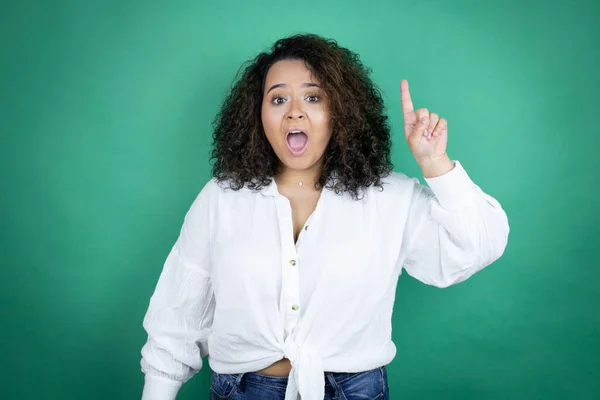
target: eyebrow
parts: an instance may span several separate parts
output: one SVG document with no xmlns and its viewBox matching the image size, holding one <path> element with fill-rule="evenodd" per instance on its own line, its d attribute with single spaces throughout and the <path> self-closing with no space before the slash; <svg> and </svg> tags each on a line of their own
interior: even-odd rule
<svg viewBox="0 0 600 400">
<path fill-rule="evenodd" d="M 280 83 L 272 86 L 267 92 L 267 94 L 271 91 L 277 88 L 282 87 L 287 87 L 288 85 L 284 83 Z M 318 84 L 314 83 L 310 82 L 312 83 L 304 83 L 300 86 L 303 87 L 316 87 L 320 88 L 320 86 Z"/>
</svg>

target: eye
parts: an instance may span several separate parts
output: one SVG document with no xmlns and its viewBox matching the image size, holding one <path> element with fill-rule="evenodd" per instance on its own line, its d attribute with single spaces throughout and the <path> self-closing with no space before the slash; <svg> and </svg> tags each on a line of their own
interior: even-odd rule
<svg viewBox="0 0 600 400">
<path fill-rule="evenodd" d="M 278 100 L 285 100 L 285 98 L 281 96 L 277 95 L 271 98 L 273 99 L 271 101 L 275 104 L 282 104 L 282 102 L 278 102 Z"/>
<path fill-rule="evenodd" d="M 284 103 L 286 99 L 287 98 L 280 96 L 282 95 L 276 95 L 271 98 L 271 102 L 276 105 L 279 105 Z M 310 94 L 305 98 L 310 102 L 315 103 L 319 101 L 320 101 L 321 97 L 320 95 L 316 94 Z"/>
</svg>

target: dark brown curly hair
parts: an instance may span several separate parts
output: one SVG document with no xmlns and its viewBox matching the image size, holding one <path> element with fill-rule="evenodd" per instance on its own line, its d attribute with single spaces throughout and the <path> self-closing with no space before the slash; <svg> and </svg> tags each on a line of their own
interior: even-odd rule
<svg viewBox="0 0 600 400">
<path fill-rule="evenodd" d="M 213 122 L 213 149 L 211 153 L 212 173 L 218 182 L 228 181 L 230 189 L 239 190 L 245 186 L 258 191 L 269 184 L 280 168 L 280 162 L 268 141 L 262 125 L 261 112 L 266 74 L 272 65 L 281 60 L 303 60 L 309 70 L 319 81 L 327 96 L 332 129 L 332 137 L 325 151 L 324 169 L 316 185 L 317 189 L 328 187 L 338 193 L 347 192 L 355 199 L 360 198 L 363 189 L 372 185 L 382 188 L 382 178 L 388 175 L 393 168 L 390 157 L 391 143 L 388 119 L 380 91 L 368 76 L 373 71 L 361 62 L 358 54 L 339 46 L 336 41 L 313 34 L 297 34 L 277 41 L 268 53 L 264 52 L 242 65 L 236 76 L 243 70 L 241 78 L 235 81 Z"/>
</svg>

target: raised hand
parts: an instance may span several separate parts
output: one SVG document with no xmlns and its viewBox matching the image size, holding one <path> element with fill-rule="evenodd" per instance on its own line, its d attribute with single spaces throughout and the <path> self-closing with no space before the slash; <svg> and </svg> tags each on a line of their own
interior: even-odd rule
<svg viewBox="0 0 600 400">
<path fill-rule="evenodd" d="M 437 176 L 447 172 L 452 169 L 454 165 L 449 159 L 446 153 L 448 136 L 447 124 L 447 120 L 439 117 L 437 113 L 431 113 L 425 108 L 420 108 L 415 112 L 412 101 L 407 80 L 401 80 L 401 101 L 404 120 L 404 127 L 405 137 L 411 151 L 417 162 L 421 167 L 426 177 Z"/>
</svg>

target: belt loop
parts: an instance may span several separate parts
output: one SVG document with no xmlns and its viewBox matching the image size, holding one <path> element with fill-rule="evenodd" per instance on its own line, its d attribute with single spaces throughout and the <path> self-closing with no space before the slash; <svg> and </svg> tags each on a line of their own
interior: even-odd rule
<svg viewBox="0 0 600 400">
<path fill-rule="evenodd" d="M 243 393 L 245 391 L 245 387 L 244 389 L 242 380 L 244 376 L 245 378 L 246 373 L 240 373 L 235 382 L 237 388 L 239 392 Z"/>
<path fill-rule="evenodd" d="M 332 391 L 331 396 L 333 400 L 339 400 L 343 399 L 345 400 L 345 398 L 339 395 L 343 395 L 340 387 L 334 377 L 332 373 L 328 372 L 325 372 L 325 376 L 328 381 L 329 381 Z"/>
</svg>

